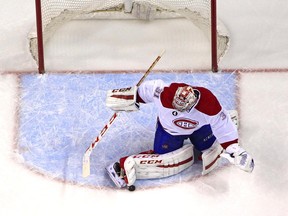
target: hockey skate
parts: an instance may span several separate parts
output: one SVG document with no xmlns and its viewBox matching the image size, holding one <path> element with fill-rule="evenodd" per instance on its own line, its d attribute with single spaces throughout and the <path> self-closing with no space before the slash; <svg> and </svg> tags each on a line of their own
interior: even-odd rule
<svg viewBox="0 0 288 216">
<path fill-rule="evenodd" d="M 114 183 L 118 188 L 122 188 L 127 187 L 127 184 L 125 182 L 123 178 L 121 178 L 121 170 L 119 162 L 115 162 L 113 163 L 107 167 L 106 166 L 106 170 L 109 176 Z"/>
</svg>

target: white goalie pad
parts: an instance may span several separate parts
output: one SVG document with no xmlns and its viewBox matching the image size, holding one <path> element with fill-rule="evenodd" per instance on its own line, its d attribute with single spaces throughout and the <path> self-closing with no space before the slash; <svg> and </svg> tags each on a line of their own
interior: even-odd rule
<svg viewBox="0 0 288 216">
<path fill-rule="evenodd" d="M 205 175 L 209 173 L 215 168 L 218 166 L 218 161 L 219 163 L 220 156 L 223 151 L 223 149 L 221 145 L 216 141 L 215 142 L 212 146 L 212 147 L 204 151 L 203 152 L 202 156 L 203 168 L 202 175 Z"/>
<path fill-rule="evenodd" d="M 135 111 L 139 110 L 139 105 L 136 101 L 137 87 L 135 86 L 133 87 L 132 87 L 117 89 L 110 90 L 107 92 L 106 105 L 108 107 L 115 111 Z"/>
<path fill-rule="evenodd" d="M 171 176 L 179 173 L 192 165 L 194 163 L 193 144 L 186 144 L 181 148 L 172 152 L 165 154 L 140 154 L 131 156 L 135 162 L 136 178 L 139 179 L 148 179 L 161 178 Z"/>
</svg>

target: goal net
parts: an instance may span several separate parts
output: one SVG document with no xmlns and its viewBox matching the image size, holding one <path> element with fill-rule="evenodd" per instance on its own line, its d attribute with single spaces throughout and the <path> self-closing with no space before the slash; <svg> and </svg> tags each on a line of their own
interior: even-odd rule
<svg viewBox="0 0 288 216">
<path fill-rule="evenodd" d="M 39 73 L 44 73 L 45 69 L 44 60 L 44 48 L 46 43 L 61 25 L 69 21 L 76 19 L 93 19 L 104 20 L 108 19 L 127 20 L 136 19 L 145 20 L 149 22 L 154 22 L 152 20 L 165 19 L 168 23 L 170 19 L 185 18 L 190 21 L 202 31 L 207 37 L 211 43 L 211 71 L 218 71 L 218 63 L 228 49 L 229 41 L 229 36 L 224 24 L 217 20 L 216 11 L 216 0 L 147 0 L 143 1 L 137 0 L 35 0 L 36 6 L 36 13 L 37 29 L 29 35 L 29 44 L 31 53 L 38 65 Z"/>
</svg>

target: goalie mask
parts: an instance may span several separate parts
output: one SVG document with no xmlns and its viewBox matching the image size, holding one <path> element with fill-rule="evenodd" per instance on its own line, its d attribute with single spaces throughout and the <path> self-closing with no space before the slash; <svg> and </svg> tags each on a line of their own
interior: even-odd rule
<svg viewBox="0 0 288 216">
<path fill-rule="evenodd" d="M 178 88 L 175 93 L 172 104 L 175 109 L 181 112 L 190 110 L 195 104 L 197 100 L 197 98 L 191 86 L 186 86 L 182 87 L 178 87 Z"/>
</svg>

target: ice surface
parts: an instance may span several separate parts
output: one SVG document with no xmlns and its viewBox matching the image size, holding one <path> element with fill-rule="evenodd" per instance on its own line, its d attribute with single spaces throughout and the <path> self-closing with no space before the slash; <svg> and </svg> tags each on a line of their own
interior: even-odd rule
<svg viewBox="0 0 288 216">
<path fill-rule="evenodd" d="M 22 75 L 20 79 L 20 86 L 21 92 L 19 118 L 19 134 L 18 147 L 20 155 L 28 166 L 36 171 L 60 180 L 77 184 L 92 185 L 100 187 L 113 185 L 104 171 L 106 166 L 122 157 L 153 149 L 153 143 L 157 113 L 153 104 L 142 105 L 140 112 L 130 113 L 122 113 L 115 123 L 94 150 L 91 159 L 92 173 L 89 178 L 82 178 L 81 174 L 83 153 L 92 142 L 106 124 L 113 112 L 105 106 L 106 93 L 111 87 L 120 88 L 132 86 L 141 78 L 142 74 L 108 74 L 64 74 Z M 211 89 L 226 109 L 236 109 L 236 94 L 237 90 L 236 75 L 232 73 L 217 74 L 213 73 L 182 73 L 178 74 L 165 72 L 153 74 L 153 71 L 147 79 L 162 79 L 167 82 L 185 82 L 195 86 L 204 86 Z M 184 172 L 180 175 L 152 182 L 153 186 L 162 185 L 166 182 L 176 182 L 188 180 L 200 174 L 202 167 L 195 168 L 196 164 L 189 170 Z M 141 186 L 151 187 L 151 181 L 141 181 Z"/>
</svg>

